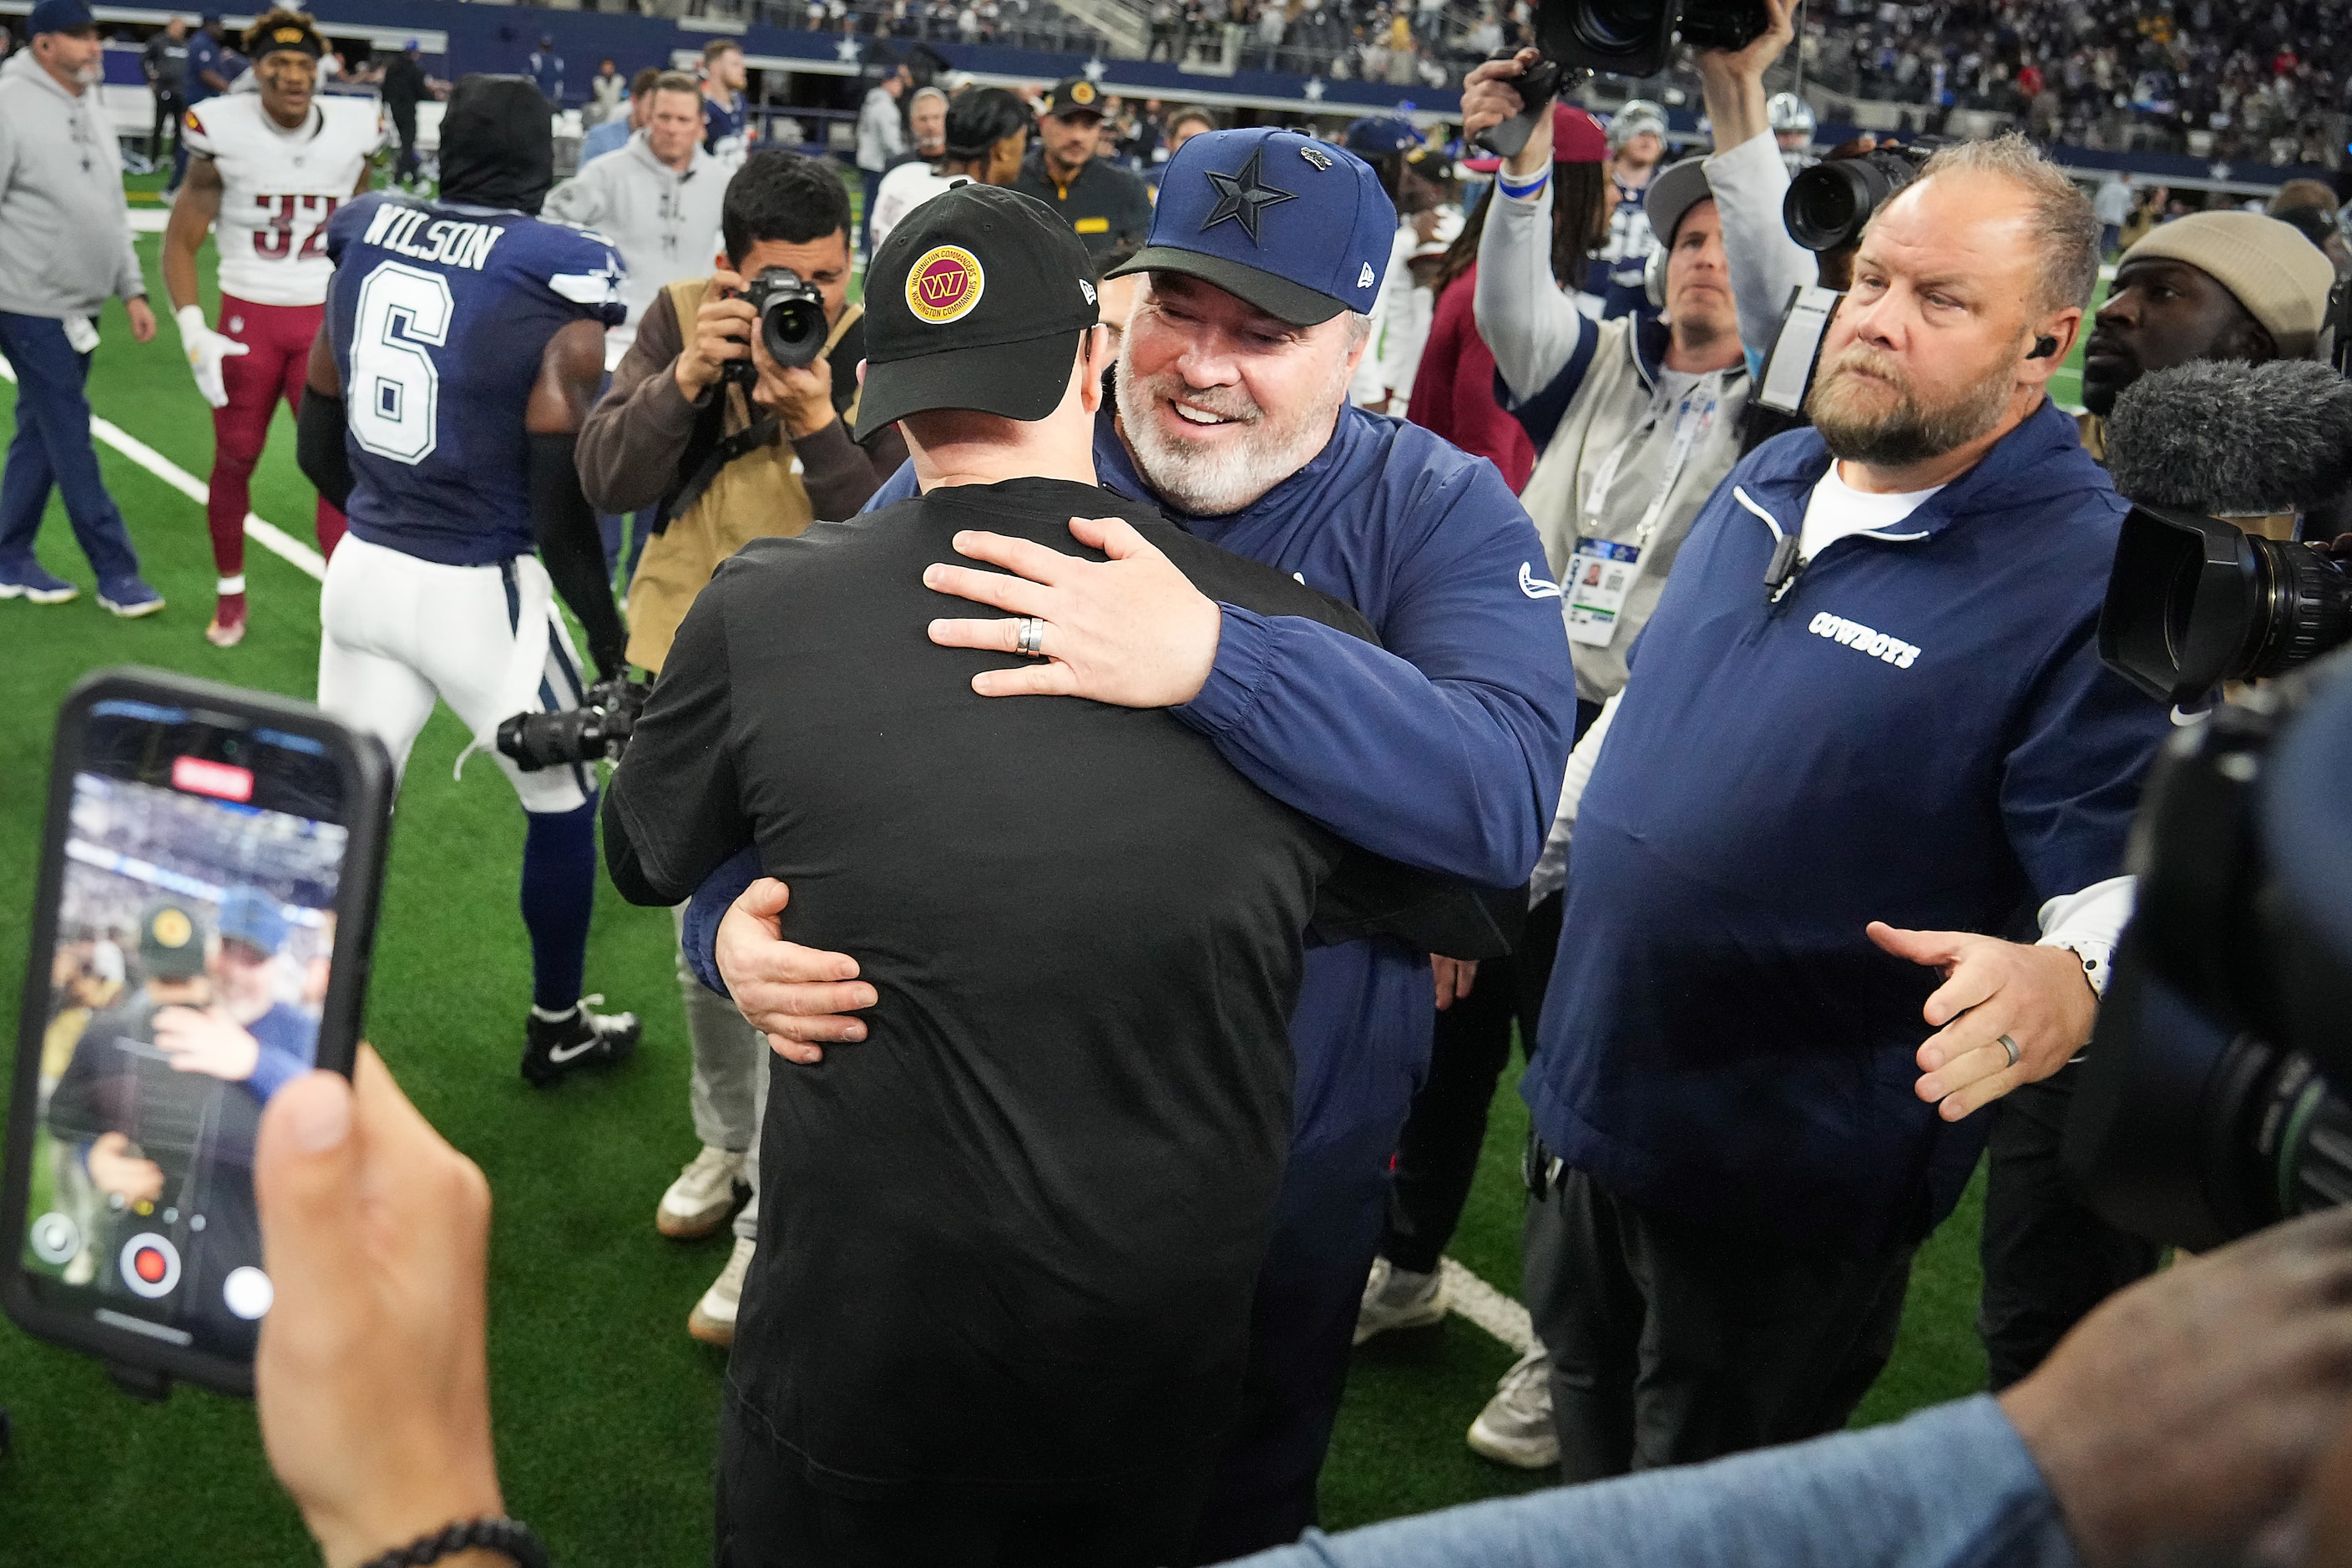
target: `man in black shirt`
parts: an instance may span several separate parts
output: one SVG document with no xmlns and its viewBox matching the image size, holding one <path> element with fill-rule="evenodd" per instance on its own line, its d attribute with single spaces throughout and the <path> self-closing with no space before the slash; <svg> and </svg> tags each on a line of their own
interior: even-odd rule
<svg viewBox="0 0 2352 1568">
<path fill-rule="evenodd" d="M 404 184 L 415 178 L 420 167 L 415 150 L 417 129 L 416 109 L 419 102 L 432 95 L 431 79 L 420 65 L 418 42 L 412 40 L 386 65 L 380 92 L 394 123 L 399 146 L 394 178 Z"/>
<path fill-rule="evenodd" d="M 152 93 L 153 106 L 146 154 L 151 164 L 160 165 L 164 130 L 169 129 L 176 148 L 182 115 L 185 109 L 184 84 L 188 55 L 187 25 L 184 16 L 174 16 L 168 20 L 163 30 L 151 37 L 142 49 L 142 70 Z"/>
<path fill-rule="evenodd" d="M 971 689 L 977 674 L 1055 652 L 1042 623 L 1022 620 L 998 653 L 945 649 L 928 640 L 932 618 L 971 607 L 923 586 L 965 528 L 1019 537 L 1073 569 L 1182 575 L 1214 600 L 1370 634 L 1356 612 L 1094 486 L 1092 429 L 1110 358 L 1085 247 L 1037 201 L 971 184 L 919 207 L 879 250 L 871 281 L 861 431 L 901 421 L 924 494 L 852 521 L 750 543 L 722 567 L 688 612 L 606 798 L 607 851 L 616 886 L 635 902 L 675 903 L 747 843 L 793 892 L 783 923 L 792 941 L 855 954 L 878 995 L 864 1047 L 772 1079 L 761 1152 L 766 1205 L 733 1348 L 721 1458 L 718 1561 L 726 1565 L 1164 1563 L 1184 1553 L 1223 1435 L 1237 1416 L 1253 1289 L 1290 1134 L 1288 1031 L 1306 924 L 1339 847 L 1327 833 L 1255 787 L 1171 712 L 1068 699 L 993 704 Z"/>
<path fill-rule="evenodd" d="M 1107 253 L 1122 246 L 1141 247 L 1150 231 L 1153 205 L 1139 177 L 1097 156 L 1104 121 L 1104 98 L 1093 83 L 1081 76 L 1057 83 L 1045 104 L 1037 142 L 1024 162 L 1013 188 L 1040 199 L 1070 224 L 1098 264 Z"/>
</svg>

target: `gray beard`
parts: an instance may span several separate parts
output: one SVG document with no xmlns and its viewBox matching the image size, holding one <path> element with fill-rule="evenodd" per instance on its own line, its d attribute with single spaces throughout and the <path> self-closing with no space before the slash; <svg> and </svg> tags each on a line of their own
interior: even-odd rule
<svg viewBox="0 0 2352 1568">
<path fill-rule="evenodd" d="M 1306 466 L 1328 443 L 1351 374 L 1345 360 L 1340 361 L 1330 384 L 1306 405 L 1299 416 L 1282 421 L 1258 408 L 1241 439 L 1223 444 L 1221 450 L 1206 451 L 1167 433 L 1158 425 L 1151 385 L 1135 378 L 1123 353 L 1115 367 L 1114 388 L 1118 412 L 1139 475 L 1155 492 L 1191 516 L 1224 516 L 1243 510 Z M 1153 378 L 1154 382 L 1181 382 L 1170 374 Z"/>
<path fill-rule="evenodd" d="M 2009 388 L 1990 382 L 1952 405 L 1937 409 L 1925 409 L 1906 388 L 1893 410 L 1874 419 L 1853 414 L 1824 397 L 1819 385 L 1808 398 L 1805 408 L 1832 454 L 1839 459 L 1879 468 L 1902 468 L 1940 458 L 1984 435 L 1998 422 L 2009 398 Z"/>
</svg>

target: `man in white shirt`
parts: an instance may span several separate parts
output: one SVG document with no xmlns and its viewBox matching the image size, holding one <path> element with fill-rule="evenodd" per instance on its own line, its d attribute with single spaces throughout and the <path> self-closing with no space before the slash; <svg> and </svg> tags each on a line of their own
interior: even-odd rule
<svg viewBox="0 0 2352 1568">
<path fill-rule="evenodd" d="M 2095 211 L 2101 225 L 2101 253 L 2103 257 L 2113 254 L 2119 242 L 2122 226 L 2130 220 L 2136 201 L 2129 171 L 2117 171 L 2100 185 L 2094 201 Z"/>
</svg>

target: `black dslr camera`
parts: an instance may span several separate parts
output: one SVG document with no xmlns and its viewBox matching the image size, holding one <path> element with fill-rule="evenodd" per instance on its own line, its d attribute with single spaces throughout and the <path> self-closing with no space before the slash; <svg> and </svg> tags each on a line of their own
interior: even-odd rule
<svg viewBox="0 0 2352 1568">
<path fill-rule="evenodd" d="M 2064 1135 L 2063 1167 L 2084 1201 L 2114 1225 L 2157 1240 L 2202 1251 L 2277 1220 L 2352 1200 L 2352 1105 L 2336 1086 L 2352 1084 L 2352 654 L 2341 654 L 2218 709 L 2205 723 L 2174 736 L 2157 763 L 2134 832 L 2131 865 L 2141 879 L 2137 917 L 2123 939 Z"/>
<path fill-rule="evenodd" d="M 823 353 L 829 331 L 822 292 L 787 267 L 769 267 L 748 283 L 742 294 L 757 314 L 759 335 L 769 356 L 782 367 L 809 365 Z M 749 391 L 759 376 L 754 362 L 747 358 L 726 362 L 723 375 Z"/>
<path fill-rule="evenodd" d="M 1931 153 L 1927 148 L 1911 145 L 1885 146 L 1856 157 L 1833 159 L 1806 167 L 1793 176 L 1783 202 L 1784 226 L 1798 244 L 1819 253 L 1854 244 L 1875 211 L 1917 178 Z"/>
<path fill-rule="evenodd" d="M 1535 17 L 1538 38 L 1546 55 L 1561 65 L 1632 78 L 1655 76 L 1668 65 L 1676 37 L 1696 50 L 1740 49 L 1768 30 L 1770 19 L 1760 0 L 1543 0 Z"/>
<path fill-rule="evenodd" d="M 559 712 L 518 713 L 501 721 L 495 734 L 496 747 L 524 773 L 621 756 L 650 690 L 650 683 L 632 681 L 624 677 L 592 685 L 582 706 Z"/>
</svg>

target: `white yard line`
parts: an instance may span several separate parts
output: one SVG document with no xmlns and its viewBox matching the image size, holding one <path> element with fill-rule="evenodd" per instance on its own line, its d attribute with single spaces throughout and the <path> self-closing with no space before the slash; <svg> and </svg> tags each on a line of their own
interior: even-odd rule
<svg viewBox="0 0 2352 1568">
<path fill-rule="evenodd" d="M 1528 1310 L 1517 1300 L 1506 1295 L 1448 1256 L 1440 1261 L 1447 1310 L 1462 1317 L 1520 1355 L 1528 1353 L 1538 1345 Z"/>
<path fill-rule="evenodd" d="M 90 429 L 96 437 L 200 506 L 207 502 L 208 489 L 205 483 L 108 419 L 93 415 Z M 247 538 L 316 581 L 322 581 L 326 563 L 317 550 L 249 511 L 244 522 Z M 5 356 L 0 356 L 0 377 L 14 384 L 18 378 Z"/>
</svg>

